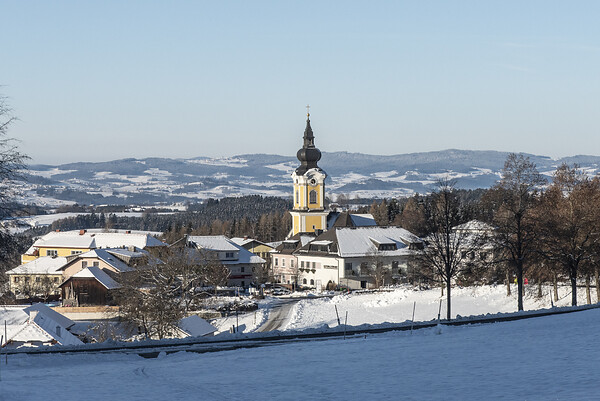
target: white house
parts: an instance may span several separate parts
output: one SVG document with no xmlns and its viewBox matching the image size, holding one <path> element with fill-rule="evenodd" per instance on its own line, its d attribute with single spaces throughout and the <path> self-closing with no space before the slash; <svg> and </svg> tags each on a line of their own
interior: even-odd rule
<svg viewBox="0 0 600 401">
<path fill-rule="evenodd" d="M 196 249 L 211 252 L 218 260 L 218 261 L 228 268 L 230 272 L 228 283 L 229 286 L 235 286 L 248 287 L 252 282 L 254 269 L 260 267 L 266 262 L 264 259 L 247 250 L 222 234 L 215 236 L 187 236 L 187 245 Z"/>
<path fill-rule="evenodd" d="M 4 323 L 6 320 L 6 329 L 7 335 L 0 346 L 10 348 L 33 347 L 59 345 L 82 345 L 81 341 L 67 330 L 74 325 L 74 322 L 43 304 L 36 304 L 31 306 L 0 306 L 0 321 Z M 4 326 L 2 332 L 4 335 Z"/>
<path fill-rule="evenodd" d="M 415 256 L 423 247 L 423 241 L 415 235 L 404 229 L 397 227 L 385 227 L 370 226 L 366 227 L 350 227 L 334 228 L 318 236 L 294 252 L 298 264 L 300 285 L 319 288 L 325 288 L 329 286 L 344 285 L 353 288 L 369 288 L 375 285 L 373 271 L 376 265 L 384 272 L 387 279 L 396 278 L 405 273 L 408 265 Z"/>
</svg>

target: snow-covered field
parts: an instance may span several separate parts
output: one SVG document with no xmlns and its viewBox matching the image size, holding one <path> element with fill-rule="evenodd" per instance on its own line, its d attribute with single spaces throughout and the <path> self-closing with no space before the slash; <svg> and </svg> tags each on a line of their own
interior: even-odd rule
<svg viewBox="0 0 600 401">
<path fill-rule="evenodd" d="M 321 399 L 336 400 L 496 400 L 586 400 L 597 399 L 598 383 L 595 373 L 600 357 L 600 347 L 595 346 L 600 328 L 600 310 L 594 310 L 496 324 L 454 327 L 438 327 L 411 332 L 398 332 L 323 341 L 304 341 L 273 346 L 200 354 L 182 352 L 151 359 L 126 354 L 11 355 L 6 366 L 2 357 L 0 389 L 0 400 L 98 400 L 115 399 L 138 400 L 289 400 Z"/>
<path fill-rule="evenodd" d="M 340 295 L 329 298 L 302 299 L 296 303 L 287 319 L 280 328 L 281 331 L 317 328 L 324 326 L 337 327 L 336 306 L 342 324 L 348 311 L 348 326 L 358 326 L 364 324 L 397 323 L 412 320 L 413 306 L 415 310 L 414 321 L 429 321 L 437 318 L 441 301 L 441 318 L 446 316 L 446 298 L 441 296 L 440 289 L 418 290 L 408 287 L 401 287 L 388 292 Z M 505 285 L 458 288 L 453 288 L 451 296 L 452 304 L 452 317 L 513 312 L 517 311 L 516 286 L 512 284 L 512 295 L 507 298 Z M 268 318 L 269 313 L 277 301 L 272 298 L 259 302 L 260 309 L 258 311 L 216 320 L 213 324 L 218 327 L 220 332 L 226 331 L 238 321 L 241 332 L 255 332 Z M 537 298 L 537 287 L 527 286 L 524 301 L 525 310 L 545 309 L 554 306 L 569 306 L 571 301 L 570 286 L 559 286 L 559 301 L 553 304 L 550 287 L 543 287 L 543 298 Z M 585 290 L 581 287 L 578 292 L 578 301 L 581 306 L 586 303 Z M 596 302 L 595 288 L 591 289 L 592 302 Z"/>
</svg>

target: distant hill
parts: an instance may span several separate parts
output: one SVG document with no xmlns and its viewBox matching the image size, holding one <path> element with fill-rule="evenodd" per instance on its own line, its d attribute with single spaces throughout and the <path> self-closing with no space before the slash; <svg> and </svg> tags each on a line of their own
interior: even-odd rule
<svg viewBox="0 0 600 401">
<path fill-rule="evenodd" d="M 82 162 L 57 165 L 32 165 L 27 175 L 28 180 L 23 185 L 27 203 L 53 205 L 64 201 L 85 204 L 148 204 L 171 203 L 254 194 L 289 197 L 292 189 L 290 174 L 299 165 L 296 157 L 264 154 L 250 154 L 224 158 L 199 157 L 188 159 L 153 158 L 139 159 L 125 159 L 102 162 Z M 498 179 L 508 152 L 450 150 L 384 156 L 342 152 L 324 152 L 319 165 L 330 175 L 326 181 L 328 195 L 346 194 L 363 197 L 395 197 L 430 192 L 439 178 L 448 176 L 457 180 L 457 186 L 464 189 L 488 188 Z M 550 176 L 557 166 L 564 162 L 578 164 L 593 175 L 599 171 L 600 156 L 576 156 L 555 160 L 544 156 L 528 155 L 542 173 Z"/>
</svg>

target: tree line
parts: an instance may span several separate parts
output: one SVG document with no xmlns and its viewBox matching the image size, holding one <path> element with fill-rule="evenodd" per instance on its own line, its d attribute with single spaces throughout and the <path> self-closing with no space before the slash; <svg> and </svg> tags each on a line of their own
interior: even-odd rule
<svg viewBox="0 0 600 401">
<path fill-rule="evenodd" d="M 591 303 L 591 277 L 595 278 L 597 297 L 600 296 L 600 177 L 589 177 L 579 166 L 562 165 L 558 167 L 550 182 L 538 172 L 534 163 L 521 154 L 510 154 L 505 163 L 500 180 L 489 190 L 464 191 L 456 189 L 452 181 L 442 180 L 435 191 L 428 195 L 416 195 L 401 202 L 387 200 L 372 203 L 370 210 L 378 223 L 398 225 L 424 238 L 428 244 L 421 256 L 421 270 L 436 276 L 446 286 L 449 316 L 451 283 L 468 276 L 477 279 L 488 279 L 498 283 L 504 274 L 507 285 L 515 277 L 517 288 L 518 309 L 523 310 L 524 277 L 534 281 L 541 287 L 542 282 L 552 282 L 554 287 L 554 300 L 558 299 L 557 282 L 563 280 L 568 282 L 571 288 L 571 305 L 577 305 L 578 284 L 585 282 L 587 302 Z M 462 232 L 454 228 L 474 219 L 487 223 L 491 229 L 489 233 Z M 473 260 L 473 254 L 486 246 L 493 250 L 493 260 Z"/>
</svg>

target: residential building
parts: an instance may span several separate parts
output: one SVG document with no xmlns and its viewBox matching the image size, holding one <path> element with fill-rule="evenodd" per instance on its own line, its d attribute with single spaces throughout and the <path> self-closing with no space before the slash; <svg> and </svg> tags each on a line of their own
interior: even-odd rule
<svg viewBox="0 0 600 401">
<path fill-rule="evenodd" d="M 298 260 L 295 252 L 307 244 L 316 237 L 316 233 L 298 233 L 280 243 L 271 254 L 271 264 L 273 268 L 273 276 L 276 283 L 284 284 L 292 286 L 296 284 L 299 272 Z"/>
<path fill-rule="evenodd" d="M 63 306 L 78 306 L 107 305 L 112 302 L 111 292 L 121 287 L 119 283 L 98 266 L 89 266 L 74 274 L 64 281 L 60 286 L 62 293 Z"/>
<path fill-rule="evenodd" d="M 47 346 L 58 345 L 80 345 L 84 343 L 68 331 L 75 323 L 64 316 L 54 311 L 44 304 L 35 304 L 30 306 L 8 305 L 0 306 L 0 319 L 3 323 L 2 332 L 6 329 L 6 338 L 3 334 L 3 340 L 0 347 L 14 348 Z"/>
<path fill-rule="evenodd" d="M 257 240 L 246 237 L 242 238 L 238 237 L 235 237 L 230 240 L 238 245 L 260 257 L 265 260 L 268 266 L 270 266 L 270 254 L 275 248 L 275 247 Z"/>
<path fill-rule="evenodd" d="M 338 285 L 343 285 L 353 289 L 364 288 L 371 288 L 377 285 L 387 284 L 399 279 L 406 271 L 413 258 L 423 247 L 423 242 L 415 235 L 404 229 L 397 227 L 354 227 L 334 228 L 320 235 L 292 253 L 296 256 L 299 270 L 298 279 L 301 285 L 322 289 Z"/>
<path fill-rule="evenodd" d="M 12 293 L 19 297 L 40 296 L 46 298 L 59 295 L 59 286 L 63 279 L 63 271 L 61 270 L 68 262 L 67 257 L 60 257 L 44 256 L 22 264 L 19 266 L 6 272 L 9 279 L 9 288 Z"/>
<path fill-rule="evenodd" d="M 266 262 L 264 259 L 252 253 L 225 236 L 221 235 L 215 236 L 187 236 L 187 246 L 209 253 L 217 261 L 225 266 L 229 269 L 230 275 L 228 281 L 229 286 L 249 287 L 253 280 L 253 271 L 263 266 Z"/>
<path fill-rule="evenodd" d="M 77 230 L 75 231 L 58 231 L 49 233 L 36 240 L 32 246 L 22 255 L 21 259 L 23 263 L 45 256 L 55 256 L 66 257 L 87 252 L 94 249 L 106 248 L 133 247 L 140 249 L 149 249 L 155 247 L 162 247 L 168 245 L 153 236 L 149 233 L 133 232 L 127 230 L 123 232 L 88 232 L 88 230 Z"/>
</svg>

